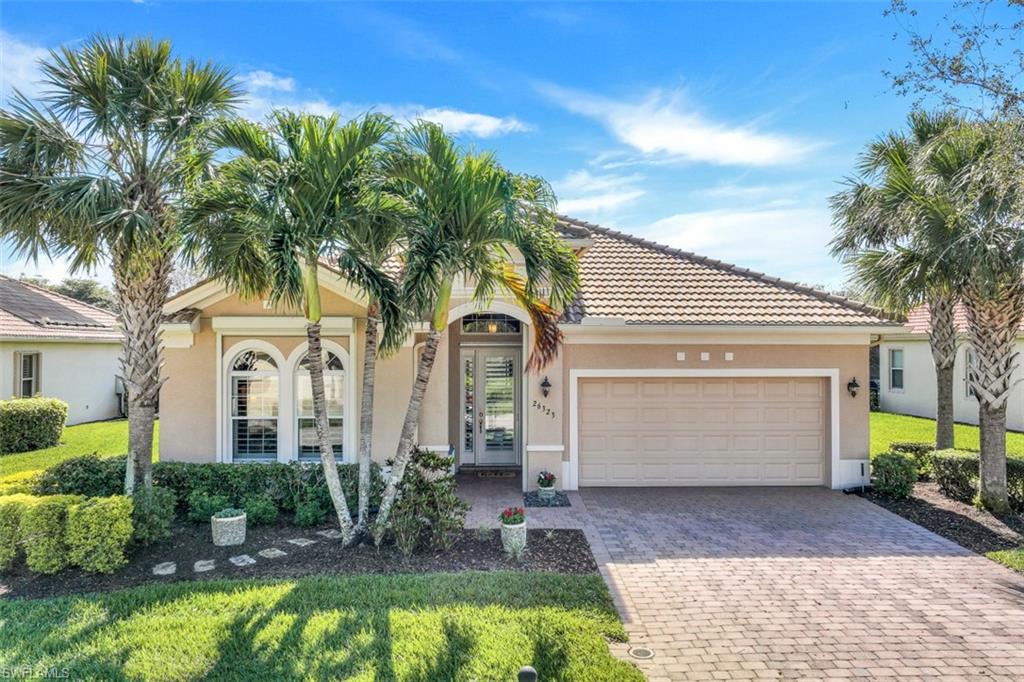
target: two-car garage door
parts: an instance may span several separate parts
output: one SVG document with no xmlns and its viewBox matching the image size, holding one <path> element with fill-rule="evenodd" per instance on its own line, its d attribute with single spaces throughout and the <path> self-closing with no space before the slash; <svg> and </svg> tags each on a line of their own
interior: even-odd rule
<svg viewBox="0 0 1024 682">
<path fill-rule="evenodd" d="M 648 378 L 580 379 L 579 393 L 579 484 L 583 486 L 819 485 L 823 484 L 827 433 L 826 381 L 822 378 Z"/>
</svg>

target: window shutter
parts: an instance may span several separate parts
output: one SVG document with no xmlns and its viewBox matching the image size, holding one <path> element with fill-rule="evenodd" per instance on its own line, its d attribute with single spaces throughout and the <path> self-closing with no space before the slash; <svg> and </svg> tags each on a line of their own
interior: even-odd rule
<svg viewBox="0 0 1024 682">
<path fill-rule="evenodd" d="M 13 352 L 13 382 L 12 393 L 13 397 L 18 398 L 23 397 L 21 394 L 21 369 L 22 353 L 17 351 Z"/>
<path fill-rule="evenodd" d="M 42 380 L 42 353 L 40 352 L 35 354 L 33 371 L 34 369 L 34 382 L 33 380 L 34 390 L 36 395 L 43 395 Z"/>
</svg>

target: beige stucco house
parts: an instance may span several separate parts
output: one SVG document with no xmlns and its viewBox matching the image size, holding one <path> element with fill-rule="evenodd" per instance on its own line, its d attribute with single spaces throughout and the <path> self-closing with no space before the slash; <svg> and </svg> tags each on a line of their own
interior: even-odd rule
<svg viewBox="0 0 1024 682">
<path fill-rule="evenodd" d="M 577 252 L 582 272 L 582 291 L 563 316 L 564 346 L 556 361 L 536 375 L 522 372 L 530 343 L 529 318 L 508 300 L 497 300 L 482 310 L 469 301 L 469 288 L 457 288 L 419 424 L 418 441 L 424 448 L 453 453 L 459 469 L 507 467 L 522 472 L 523 489 L 531 487 L 540 469 L 555 471 L 561 486 L 809 485 L 842 488 L 867 482 L 869 449 L 868 348 L 881 334 L 901 326 L 862 304 L 565 217 L 558 224 L 565 240 Z M 180 293 L 167 303 L 164 334 L 167 381 L 161 393 L 161 459 L 229 462 L 315 460 L 308 377 L 303 365 L 306 343 L 301 311 L 269 309 L 262 301 L 243 301 L 213 280 Z M 352 462 L 356 450 L 362 343 L 366 319 L 363 297 L 324 265 L 324 309 L 331 425 L 340 458 Z M 394 453 L 423 336 L 415 332 L 398 353 L 377 363 L 373 458 L 382 462 Z M 853 396 L 848 386 L 855 378 L 862 388 Z"/>
</svg>

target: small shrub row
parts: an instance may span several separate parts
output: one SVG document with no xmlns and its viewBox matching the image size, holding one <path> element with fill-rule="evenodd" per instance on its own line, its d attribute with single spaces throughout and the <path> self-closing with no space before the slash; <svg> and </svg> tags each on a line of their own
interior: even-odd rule
<svg viewBox="0 0 1024 682">
<path fill-rule="evenodd" d="M 910 496 L 918 477 L 915 461 L 911 455 L 895 452 L 878 453 L 871 461 L 871 475 L 873 488 L 879 493 L 896 498 L 905 498 Z"/>
<path fill-rule="evenodd" d="M 56 399 L 38 397 L 34 398 L 13 399 L 0 401 L 0 454 L 22 452 L 51 447 L 59 444 L 67 418 L 68 406 L 66 402 Z"/>
<path fill-rule="evenodd" d="M 74 565 L 90 572 L 109 573 L 126 563 L 125 550 L 132 536 L 132 499 L 120 496 L 90 498 L 74 495 L 33 496 L 17 494 L 0 498 L 0 570 L 10 568 L 20 551 L 24 553 L 26 565 L 34 572 L 48 574 L 56 573 L 69 565 Z"/>
<path fill-rule="evenodd" d="M 931 456 L 935 449 L 934 443 L 927 442 L 907 441 L 895 441 L 890 443 L 889 450 L 891 452 L 905 454 L 912 456 L 914 460 L 919 481 L 930 480 L 932 473 L 932 467 Z"/>
<path fill-rule="evenodd" d="M 948 497 L 973 505 L 979 490 L 978 484 L 980 460 L 978 452 L 950 449 L 933 452 L 932 459 L 934 476 L 941 492 Z M 1024 512 L 1024 459 L 1012 456 L 1007 458 L 1007 488 L 1010 507 L 1019 512 Z"/>
</svg>

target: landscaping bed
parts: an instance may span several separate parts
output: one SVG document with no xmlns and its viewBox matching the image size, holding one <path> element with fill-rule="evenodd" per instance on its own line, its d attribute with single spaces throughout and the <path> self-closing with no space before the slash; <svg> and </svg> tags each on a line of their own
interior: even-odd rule
<svg viewBox="0 0 1024 682">
<path fill-rule="evenodd" d="M 984 554 L 1021 547 L 1024 543 L 1024 515 L 1011 513 L 997 517 L 971 505 L 948 498 L 942 495 L 935 483 L 920 482 L 915 485 L 911 496 L 904 499 L 897 499 L 869 491 L 863 494 L 865 498 L 933 532 L 977 553 Z"/>
<path fill-rule="evenodd" d="M 519 561 L 511 558 L 502 550 L 499 530 L 485 529 L 460 531 L 450 551 L 435 551 L 425 546 L 407 559 L 392 545 L 343 548 L 338 541 L 320 535 L 331 526 L 304 529 L 284 524 L 249 528 L 245 544 L 233 547 L 216 547 L 212 544 L 209 524 L 175 523 L 170 539 L 135 549 L 128 556 L 129 564 L 110 575 L 86 573 L 76 569 L 66 570 L 56 575 L 42 575 L 29 572 L 22 562 L 0 577 L 0 597 L 48 597 L 89 592 L 105 592 L 143 584 L 233 578 L 293 578 L 320 575 L 449 572 L 472 571 L 514 571 L 586 574 L 596 573 L 597 566 L 583 532 L 578 530 L 530 530 L 526 552 Z M 167 576 L 153 575 L 153 566 L 172 561 L 176 564 L 175 574 Z M 193 570 L 194 562 L 214 559 L 215 569 L 199 573 Z M 239 568 L 231 564 L 229 558 L 250 555 L 256 562 Z M 269 547 L 286 552 L 286 556 L 267 558 L 258 554 Z M 316 542 L 305 546 L 289 543 L 293 539 L 308 539 Z"/>
</svg>

